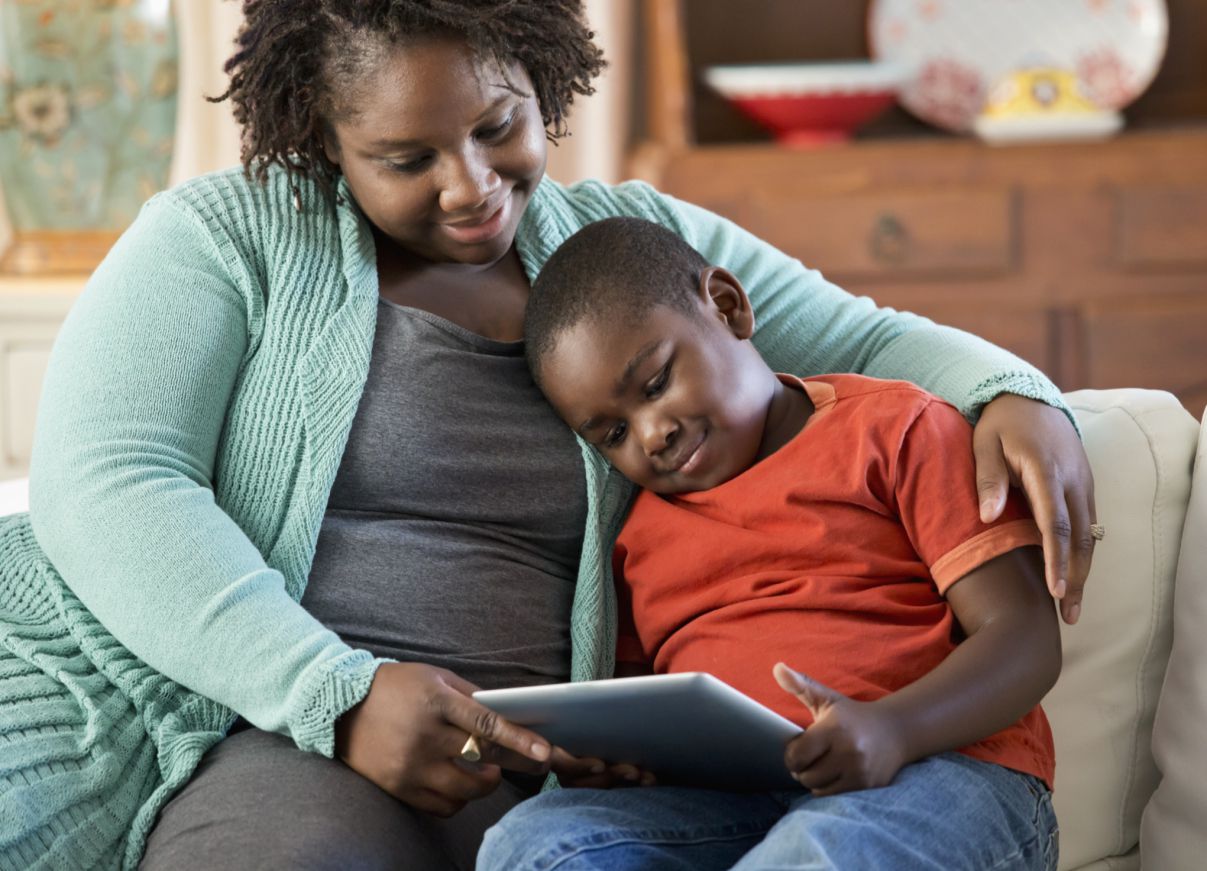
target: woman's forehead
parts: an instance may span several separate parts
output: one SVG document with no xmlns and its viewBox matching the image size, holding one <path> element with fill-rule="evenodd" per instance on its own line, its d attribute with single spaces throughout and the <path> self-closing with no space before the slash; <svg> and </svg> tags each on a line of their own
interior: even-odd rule
<svg viewBox="0 0 1207 871">
<path fill-rule="evenodd" d="M 528 84 L 519 65 L 507 70 L 494 58 L 477 54 L 461 40 L 432 37 L 392 46 L 381 52 L 359 82 L 352 83 L 355 103 L 353 107 L 355 115 L 403 118 L 413 123 L 423 119 L 480 113 L 512 92 L 514 87 Z"/>
</svg>

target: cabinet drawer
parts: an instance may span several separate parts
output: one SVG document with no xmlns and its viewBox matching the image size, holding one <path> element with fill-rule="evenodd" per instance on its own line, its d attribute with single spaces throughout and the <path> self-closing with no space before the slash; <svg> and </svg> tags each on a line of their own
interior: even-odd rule
<svg viewBox="0 0 1207 871">
<path fill-rule="evenodd" d="M 1085 386 L 1094 388 L 1143 387 L 1167 390 L 1174 393 L 1196 417 L 1201 415 L 1207 402 L 1207 299 L 1201 297 L 1163 298 L 1124 299 L 1087 305 L 1081 313 L 1084 342 Z"/>
<path fill-rule="evenodd" d="M 881 280 L 1001 275 L 1014 269 L 1016 262 L 1016 197 L 1007 189 L 942 191 L 904 191 L 799 197 L 767 192 L 755 194 L 750 205 L 749 228 L 759 236 L 837 280 L 871 278 Z"/>
<path fill-rule="evenodd" d="M 1131 268 L 1207 265 L 1207 186 L 1192 186 L 1184 188 L 1152 187 L 1122 189 L 1117 194 L 1118 261 L 1121 265 Z"/>
</svg>

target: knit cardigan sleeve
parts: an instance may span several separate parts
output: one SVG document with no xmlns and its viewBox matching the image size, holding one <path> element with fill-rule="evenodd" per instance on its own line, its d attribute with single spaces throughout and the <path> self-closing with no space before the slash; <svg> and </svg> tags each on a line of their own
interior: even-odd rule
<svg viewBox="0 0 1207 871">
<path fill-rule="evenodd" d="M 65 582 L 110 633 L 134 655 L 167 677 L 238 712 L 260 728 L 290 734 L 301 747 L 332 755 L 334 718 L 366 694 L 376 664 L 368 653 L 351 650 L 288 595 L 281 573 L 271 568 L 241 528 L 216 504 L 213 488 L 217 452 L 232 393 L 249 345 L 249 309 L 255 305 L 216 243 L 188 212 L 163 195 L 151 201 L 94 275 L 60 331 L 44 384 L 31 467 L 31 517 L 36 540 Z"/>
<path fill-rule="evenodd" d="M 724 218 L 695 205 L 661 193 L 641 181 L 612 186 L 590 181 L 559 190 L 561 208 L 547 211 L 562 214 L 562 221 L 548 221 L 541 229 L 546 237 L 564 238 L 569 232 L 551 233 L 551 226 L 568 222 L 574 227 L 615 214 L 643 217 L 673 229 L 701 253 L 708 262 L 730 269 L 739 279 L 751 298 L 756 318 L 755 344 L 773 370 L 804 376 L 846 372 L 913 382 L 955 405 L 973 423 L 985 405 L 1000 394 L 1011 393 L 1041 401 L 1062 410 L 1076 428 L 1078 424 L 1053 383 L 1036 368 L 1003 349 L 961 330 L 934 324 L 923 317 L 878 306 L 868 297 L 855 297 L 824 279 L 822 275 Z M 553 249 L 546 238 L 544 257 Z"/>
</svg>

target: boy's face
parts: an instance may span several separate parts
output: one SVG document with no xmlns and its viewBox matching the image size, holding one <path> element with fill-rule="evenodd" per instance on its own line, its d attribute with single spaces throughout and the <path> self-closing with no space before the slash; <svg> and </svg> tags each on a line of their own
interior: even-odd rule
<svg viewBox="0 0 1207 871">
<path fill-rule="evenodd" d="M 706 270 L 696 314 L 658 305 L 634 324 L 622 317 L 589 318 L 562 334 L 540 366 L 546 395 L 564 420 L 634 483 L 661 494 L 710 489 L 741 473 L 758 459 L 769 406 L 777 381 L 748 339 L 754 328 L 748 301 L 733 277 L 717 269 Z M 716 281 L 726 285 L 716 294 Z"/>
</svg>

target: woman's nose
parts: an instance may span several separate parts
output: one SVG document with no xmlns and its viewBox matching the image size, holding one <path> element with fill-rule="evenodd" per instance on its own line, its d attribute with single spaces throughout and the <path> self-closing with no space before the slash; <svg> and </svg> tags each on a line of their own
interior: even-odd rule
<svg viewBox="0 0 1207 871">
<path fill-rule="evenodd" d="M 450 162 L 449 169 L 439 196 L 439 203 L 442 211 L 450 215 L 460 215 L 474 212 L 484 206 L 499 188 L 501 180 L 497 172 L 478 155 L 469 155 Z"/>
</svg>

